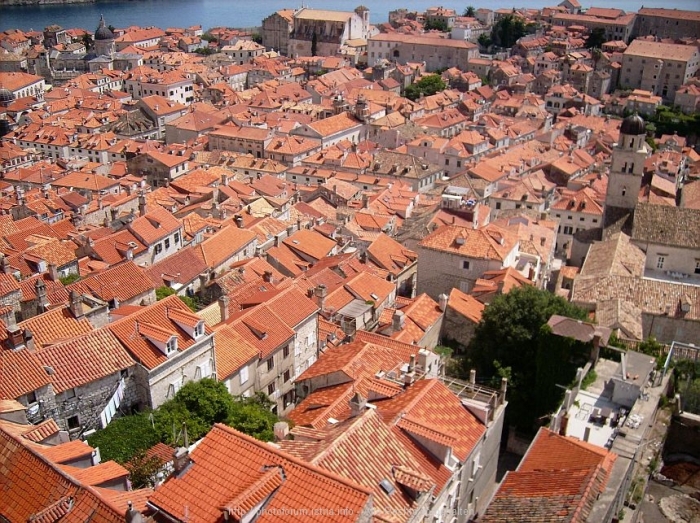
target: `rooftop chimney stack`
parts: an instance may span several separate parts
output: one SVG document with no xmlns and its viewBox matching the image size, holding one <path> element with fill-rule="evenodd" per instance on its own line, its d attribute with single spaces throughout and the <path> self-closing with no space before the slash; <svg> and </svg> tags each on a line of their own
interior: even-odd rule
<svg viewBox="0 0 700 523">
<path fill-rule="evenodd" d="M 229 317 L 229 306 L 230 300 L 228 296 L 224 295 L 219 297 L 218 301 L 220 312 L 221 322 L 227 321 Z"/>
<path fill-rule="evenodd" d="M 356 417 L 362 415 L 366 408 L 367 400 L 360 394 L 356 392 L 351 398 L 349 402 L 351 413 L 351 417 Z"/>
<path fill-rule="evenodd" d="M 49 279 L 54 282 L 59 280 L 58 270 L 56 265 L 52 263 L 48 263 L 48 271 Z"/>
<path fill-rule="evenodd" d="M 392 317 L 392 328 L 393 332 L 399 332 L 404 328 L 405 324 L 405 317 L 402 311 L 396 310 Z"/>
<path fill-rule="evenodd" d="M 476 381 L 476 371 L 475 369 L 471 369 L 470 371 L 469 378 L 469 383 L 473 385 L 475 385 Z"/>
<path fill-rule="evenodd" d="M 268 283 L 273 283 L 274 277 L 273 278 L 273 274 L 271 271 L 267 270 L 268 271 L 264 271 L 263 278 L 264 281 Z"/>
<path fill-rule="evenodd" d="M 318 307 L 323 312 L 325 308 L 325 302 L 328 292 L 327 287 L 323 284 L 319 284 L 314 291 L 315 300 Z"/>
<path fill-rule="evenodd" d="M 69 296 L 69 304 L 70 310 L 74 317 L 78 319 L 84 316 L 83 304 L 81 295 L 76 292 L 75 290 L 71 290 Z"/>
<path fill-rule="evenodd" d="M 189 451 L 187 447 L 178 447 L 175 451 L 173 457 L 174 471 L 176 475 L 180 475 L 188 466 L 191 462 L 189 455 Z"/>
<path fill-rule="evenodd" d="M 273 428 L 274 434 L 274 439 L 277 443 L 277 441 L 281 441 L 286 439 L 289 433 L 289 425 L 287 422 L 281 421 L 275 423 Z"/>
<path fill-rule="evenodd" d="M 37 300 L 38 304 L 37 308 L 40 313 L 46 311 L 48 307 L 49 303 L 47 298 L 46 287 L 43 278 L 37 278 L 35 285 L 35 289 L 37 296 Z"/>
<path fill-rule="evenodd" d="M 447 307 L 448 301 L 448 297 L 445 293 L 438 295 L 439 307 L 442 312 L 445 312 Z"/>
<path fill-rule="evenodd" d="M 142 190 L 139 194 L 138 203 L 139 212 L 139 216 L 143 217 L 146 213 L 146 199 L 144 194 Z"/>
</svg>

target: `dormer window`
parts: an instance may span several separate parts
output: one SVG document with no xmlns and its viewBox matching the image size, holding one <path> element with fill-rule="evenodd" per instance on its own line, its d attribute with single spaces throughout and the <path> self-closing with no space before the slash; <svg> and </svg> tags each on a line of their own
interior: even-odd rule
<svg viewBox="0 0 700 523">
<path fill-rule="evenodd" d="M 175 352 L 177 352 L 177 337 L 173 336 L 173 337 L 169 339 L 166 343 L 166 354 L 169 355 Z"/>
<path fill-rule="evenodd" d="M 198 338 L 204 334 L 204 322 L 200 322 L 195 326 L 194 331 L 194 336 L 193 336 L 195 339 Z"/>
</svg>

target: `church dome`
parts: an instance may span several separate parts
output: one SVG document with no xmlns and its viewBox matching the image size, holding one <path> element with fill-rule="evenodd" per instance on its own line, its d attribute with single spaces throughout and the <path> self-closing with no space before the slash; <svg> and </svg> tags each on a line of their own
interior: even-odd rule
<svg viewBox="0 0 700 523">
<path fill-rule="evenodd" d="M 112 40 L 116 37 L 114 35 L 105 24 L 104 18 L 102 15 L 100 19 L 99 25 L 95 33 L 94 38 L 96 40 Z"/>
<path fill-rule="evenodd" d="M 0 87 L 0 104 L 6 104 L 12 102 L 14 99 L 12 92 L 8 89 Z"/>
<path fill-rule="evenodd" d="M 631 115 L 624 119 L 620 129 L 621 134 L 638 136 L 639 135 L 646 134 L 646 129 L 644 120 L 636 113 Z"/>
</svg>

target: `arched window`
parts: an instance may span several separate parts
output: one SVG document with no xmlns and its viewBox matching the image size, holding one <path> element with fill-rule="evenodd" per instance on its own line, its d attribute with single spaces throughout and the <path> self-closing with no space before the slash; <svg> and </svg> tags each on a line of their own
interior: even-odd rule
<svg viewBox="0 0 700 523">
<path fill-rule="evenodd" d="M 396 48 L 393 52 L 393 57 L 395 58 L 399 58 L 399 50 L 397 49 Z"/>
</svg>

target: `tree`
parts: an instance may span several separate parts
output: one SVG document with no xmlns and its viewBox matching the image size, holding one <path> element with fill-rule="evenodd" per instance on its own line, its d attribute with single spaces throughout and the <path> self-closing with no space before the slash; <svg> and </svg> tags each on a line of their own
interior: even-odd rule
<svg viewBox="0 0 700 523">
<path fill-rule="evenodd" d="M 237 398 L 230 413 L 226 422 L 229 425 L 238 430 L 263 441 L 272 441 L 274 438 L 274 424 L 279 420 L 271 411 L 272 403 L 264 393 L 259 392 L 255 395 L 247 398 L 241 397 Z"/>
<path fill-rule="evenodd" d="M 104 429 L 91 436 L 88 441 L 92 446 L 99 446 L 104 460 L 114 460 L 122 464 L 133 463 L 140 481 L 147 481 L 153 471 L 153 464 L 148 462 L 142 454 L 148 449 L 159 442 L 174 446 L 185 444 L 185 428 L 189 444 L 206 435 L 215 423 L 225 423 L 249 435 L 264 441 L 271 441 L 274 436 L 274 425 L 279 419 L 270 411 L 272 404 L 264 394 L 260 393 L 249 398 L 232 397 L 224 384 L 209 377 L 199 381 L 186 383 L 173 398 L 165 402 L 156 410 L 115 419 Z"/>
<path fill-rule="evenodd" d="M 316 56 L 317 50 L 317 34 L 314 32 L 312 36 L 311 47 L 311 54 L 312 56 Z"/>
<path fill-rule="evenodd" d="M 600 49 L 607 40 L 605 32 L 605 29 L 601 27 L 596 28 L 592 29 L 585 42 L 585 47 L 589 49 Z"/>
<path fill-rule="evenodd" d="M 541 329 L 554 314 L 580 319 L 586 319 L 586 312 L 563 299 L 548 292 L 531 286 L 525 286 L 496 297 L 485 310 L 462 362 L 462 375 L 467 376 L 471 368 L 476 368 L 478 375 L 495 377 L 494 386 L 502 375 L 510 374 L 509 397 L 510 404 L 507 414 L 511 423 L 524 430 L 532 430 L 535 419 L 541 414 L 533 409 L 537 396 L 536 388 L 538 380 L 538 357 L 540 361 L 540 375 L 548 374 L 559 379 L 560 369 L 544 369 L 542 358 L 547 358 L 547 347 L 541 340 L 547 333 Z M 550 384 L 539 384 L 546 388 Z"/>
<path fill-rule="evenodd" d="M 88 442 L 91 446 L 100 448 L 102 461 L 113 460 L 124 465 L 140 452 L 144 451 L 161 441 L 159 435 L 152 425 L 149 412 L 145 412 L 115 419 L 104 429 L 97 432 L 88 438 Z"/>
<path fill-rule="evenodd" d="M 476 10 L 473 6 L 469 5 L 464 11 L 463 16 L 472 18 L 475 17 L 476 11 Z"/>
<path fill-rule="evenodd" d="M 442 32 L 447 32 L 449 29 L 446 22 L 442 20 L 427 20 L 424 25 L 424 29 L 427 31 L 432 30 L 436 30 Z"/>
<path fill-rule="evenodd" d="M 125 464 L 125 468 L 129 471 L 131 484 L 134 489 L 145 488 L 151 488 L 155 487 L 158 473 L 163 466 L 162 460 L 155 456 L 147 457 L 145 451 L 140 451 L 137 455 L 132 458 L 129 462 Z"/>
<path fill-rule="evenodd" d="M 86 49 L 86 50 L 90 50 L 92 48 L 94 41 L 90 34 L 86 33 L 82 35 L 81 41 L 84 45 Z"/>
<path fill-rule="evenodd" d="M 428 96 L 435 94 L 440 91 L 444 90 L 447 85 L 439 74 L 432 74 L 423 77 L 417 82 L 407 87 L 404 94 L 408 98 L 414 101 L 418 99 L 421 95 Z"/>
<path fill-rule="evenodd" d="M 177 292 L 173 289 L 166 286 L 156 288 L 156 296 L 157 302 L 161 300 L 176 293 Z M 191 311 L 196 312 L 197 310 L 196 304 L 194 299 L 188 296 L 179 296 L 180 300 L 188 306 Z"/>
<path fill-rule="evenodd" d="M 500 19 L 493 25 L 491 33 L 491 40 L 494 45 L 501 47 L 508 48 L 513 47 L 518 40 L 527 33 L 525 24 L 522 18 L 515 14 L 508 14 Z"/>
<path fill-rule="evenodd" d="M 483 33 L 479 36 L 478 41 L 479 45 L 484 49 L 488 49 L 492 44 L 493 43 L 490 35 L 486 33 Z"/>
</svg>

